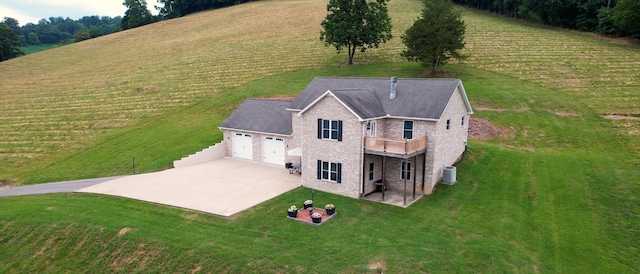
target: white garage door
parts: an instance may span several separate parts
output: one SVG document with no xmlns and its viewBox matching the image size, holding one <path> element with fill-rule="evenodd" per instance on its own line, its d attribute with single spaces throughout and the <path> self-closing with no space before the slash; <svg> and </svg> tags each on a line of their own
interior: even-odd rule
<svg viewBox="0 0 640 274">
<path fill-rule="evenodd" d="M 236 133 L 233 137 L 232 150 L 232 154 L 234 158 L 240 158 L 252 160 L 253 158 L 253 150 L 252 139 L 251 135 L 247 134 Z"/>
<path fill-rule="evenodd" d="M 285 157 L 285 146 L 283 138 L 271 137 L 264 137 L 262 142 L 263 154 L 263 162 L 276 164 L 280 165 L 284 165 Z"/>
</svg>

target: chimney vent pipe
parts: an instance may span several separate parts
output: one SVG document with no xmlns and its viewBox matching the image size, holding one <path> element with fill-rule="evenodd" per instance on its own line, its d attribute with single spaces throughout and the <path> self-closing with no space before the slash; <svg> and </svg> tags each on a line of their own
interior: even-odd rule
<svg viewBox="0 0 640 274">
<path fill-rule="evenodd" d="M 391 77 L 391 83 L 389 99 L 392 100 L 396 98 L 397 92 L 396 86 L 397 78 L 397 77 L 393 76 L 395 77 Z"/>
</svg>

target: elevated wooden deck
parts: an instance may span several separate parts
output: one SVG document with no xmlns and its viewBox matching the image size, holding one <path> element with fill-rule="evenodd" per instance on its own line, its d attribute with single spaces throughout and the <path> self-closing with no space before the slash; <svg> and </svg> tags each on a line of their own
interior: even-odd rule
<svg viewBox="0 0 640 274">
<path fill-rule="evenodd" d="M 420 154 L 426 151 L 427 143 L 427 137 L 425 136 L 418 138 L 406 140 L 401 140 L 378 137 L 372 137 L 366 136 L 364 142 L 364 147 L 365 153 L 385 156 L 406 158 Z"/>
</svg>

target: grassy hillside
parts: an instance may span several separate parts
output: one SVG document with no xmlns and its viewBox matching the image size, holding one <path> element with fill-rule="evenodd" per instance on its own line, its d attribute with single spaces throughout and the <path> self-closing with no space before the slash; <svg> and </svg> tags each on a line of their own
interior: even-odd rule
<svg viewBox="0 0 640 274">
<path fill-rule="evenodd" d="M 319 228 L 285 220 L 284 209 L 309 197 L 308 189 L 296 190 L 228 219 L 117 198 L 86 195 L 48 195 L 0 199 L 0 272 L 152 272 L 378 272 L 553 272 L 636 273 L 640 268 L 640 207 L 640 161 L 638 139 L 640 123 L 635 120 L 610 121 L 600 116 L 607 114 L 638 116 L 640 48 L 571 31 L 541 28 L 465 9 L 464 18 L 468 27 L 468 61 L 446 67 L 450 76 L 461 78 L 478 116 L 503 128 L 509 134 L 489 141 L 470 141 L 468 158 L 458 167 L 459 184 L 439 187 L 434 194 L 405 209 L 321 193 L 316 196 L 318 203 L 336 203 L 340 215 Z M 129 173 L 132 154 L 141 171 L 169 168 L 171 161 L 220 140 L 216 126 L 246 97 L 296 95 L 314 76 L 422 77 L 425 70 L 400 59 L 400 33 L 419 15 L 420 1 L 396 0 L 389 2 L 396 39 L 377 50 L 356 54 L 356 67 L 343 66 L 346 57 L 319 43 L 319 24 L 325 13 L 326 1 L 262 1 L 167 21 L 0 63 L 0 181 L 28 183 Z"/>
<path fill-rule="evenodd" d="M 68 179 L 122 174 L 128 172 L 132 156 L 137 156 L 142 172 L 170 167 L 170 162 L 215 142 L 220 136 L 215 127 L 241 100 L 235 100 L 223 110 L 217 108 L 205 114 L 199 108 L 235 87 L 268 76 L 299 70 L 342 65 L 347 57 L 319 43 L 319 23 L 325 14 L 325 3 L 316 1 L 262 1 L 215 11 L 205 12 L 110 35 L 3 62 L 0 67 L 4 79 L 0 83 L 0 159 L 0 181 L 16 183 L 36 183 Z M 640 96 L 634 96 L 640 86 L 640 53 L 637 48 L 562 30 L 554 31 L 492 17 L 472 11 L 466 11 L 468 54 L 467 66 L 501 73 L 562 89 L 580 103 L 586 104 L 601 114 L 639 115 Z M 418 15 L 419 1 L 391 1 L 390 8 L 396 38 L 378 50 L 356 54 L 356 63 L 402 62 L 399 54 L 402 48 L 399 37 Z M 639 120 L 621 120 L 616 123 L 625 133 L 638 136 Z M 174 130 L 162 129 L 155 134 L 149 125 L 165 120 Z M 473 103 L 490 106 L 480 98 Z M 176 147 L 174 140 L 186 140 Z"/>
</svg>

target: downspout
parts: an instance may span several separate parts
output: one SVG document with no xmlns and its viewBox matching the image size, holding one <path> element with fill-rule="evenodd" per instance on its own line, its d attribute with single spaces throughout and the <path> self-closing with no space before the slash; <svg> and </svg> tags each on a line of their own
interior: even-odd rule
<svg viewBox="0 0 640 274">
<path fill-rule="evenodd" d="M 362 173 L 360 177 L 359 192 L 359 197 L 362 198 L 364 197 L 364 186 L 365 182 L 364 177 L 366 173 L 365 170 L 365 156 L 366 158 L 364 151 L 364 139 L 366 128 L 365 124 L 363 121 L 362 126 L 361 144 L 360 149 L 360 169 Z"/>
<path fill-rule="evenodd" d="M 467 153 L 467 145 L 465 145 L 465 148 L 463 152 L 461 157 L 454 163 L 453 162 L 452 166 L 456 166 L 458 164 L 463 161 Z"/>
<path fill-rule="evenodd" d="M 300 171 L 304 174 L 309 173 L 304 171 L 304 163 L 306 163 L 305 159 L 304 158 L 306 154 L 304 153 L 305 149 L 304 142 L 305 138 L 304 137 L 304 121 L 303 117 L 301 113 L 299 113 L 298 116 L 300 119 L 301 126 L 300 141 L 300 146 L 302 149 L 301 164 Z M 304 186 L 303 185 L 304 177 L 306 175 L 302 175 L 301 178 L 300 183 L 300 187 Z"/>
<path fill-rule="evenodd" d="M 465 148 L 461 157 L 456 162 L 452 164 L 452 166 L 456 166 L 458 164 L 463 161 L 466 155 L 468 147 L 468 139 L 469 129 L 470 117 L 471 116 L 467 115 L 467 122 L 465 125 L 467 128 L 464 145 L 465 143 Z"/>
</svg>

